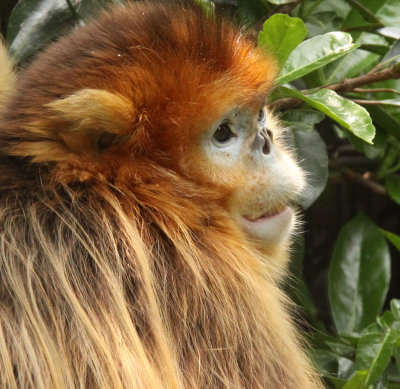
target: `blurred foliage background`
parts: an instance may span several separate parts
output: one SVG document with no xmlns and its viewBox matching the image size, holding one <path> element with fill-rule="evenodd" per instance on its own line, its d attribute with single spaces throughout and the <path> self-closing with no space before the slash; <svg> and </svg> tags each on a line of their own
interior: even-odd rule
<svg viewBox="0 0 400 389">
<path fill-rule="evenodd" d="M 220 10 L 245 28 L 252 30 L 260 45 L 276 55 L 280 71 L 270 102 L 288 129 L 287 140 L 296 150 L 299 161 L 307 173 L 308 187 L 300 200 L 304 211 L 304 234 L 296 239 L 293 249 L 292 273 L 287 288 L 299 307 L 300 322 L 310 346 L 309 352 L 328 387 L 349 389 L 366 388 L 400 388 L 400 299 L 400 253 L 400 72 L 400 0 L 192 0 L 198 2 L 212 18 L 215 10 Z M 0 4 L 0 30 L 18 67 L 22 69 L 49 43 L 69 30 L 86 23 L 100 11 L 115 4 L 125 4 L 125 0 L 3 0 Z"/>
</svg>

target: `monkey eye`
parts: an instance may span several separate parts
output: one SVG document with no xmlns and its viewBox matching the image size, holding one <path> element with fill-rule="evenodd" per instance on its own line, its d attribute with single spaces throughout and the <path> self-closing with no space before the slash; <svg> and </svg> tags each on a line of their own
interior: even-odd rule
<svg viewBox="0 0 400 389">
<path fill-rule="evenodd" d="M 230 123 L 222 123 L 213 134 L 213 141 L 217 146 L 226 145 L 234 138 L 237 136 L 232 132 Z"/>
<path fill-rule="evenodd" d="M 266 116 L 265 108 L 263 107 L 258 113 L 258 124 L 261 126 L 265 124 Z"/>
</svg>

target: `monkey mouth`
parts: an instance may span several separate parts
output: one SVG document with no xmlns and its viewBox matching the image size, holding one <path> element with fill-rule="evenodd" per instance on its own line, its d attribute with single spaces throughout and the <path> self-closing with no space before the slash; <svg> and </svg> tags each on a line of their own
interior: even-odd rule
<svg viewBox="0 0 400 389">
<path fill-rule="evenodd" d="M 277 244 L 289 236 L 294 226 L 294 222 L 295 218 L 293 210 L 290 206 L 287 205 L 267 211 L 262 214 L 255 217 L 246 215 L 241 217 L 239 223 L 245 232 L 251 237 L 257 240 L 264 242 L 269 245 L 275 245 Z"/>
<path fill-rule="evenodd" d="M 259 216 L 255 217 L 246 215 L 242 217 L 250 222 L 259 222 L 261 223 L 268 220 L 272 218 L 278 217 L 284 213 L 289 211 L 291 207 L 287 206 L 285 206 L 275 209 L 269 210 Z"/>
</svg>

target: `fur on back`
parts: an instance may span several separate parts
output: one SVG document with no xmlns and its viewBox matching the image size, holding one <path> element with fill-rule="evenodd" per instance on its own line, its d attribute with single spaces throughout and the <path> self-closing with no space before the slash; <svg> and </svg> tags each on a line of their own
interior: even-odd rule
<svg viewBox="0 0 400 389">
<path fill-rule="evenodd" d="M 314 389 L 322 387 L 299 344 L 298 335 L 287 311 L 288 303 L 279 286 L 283 273 L 274 263 L 287 261 L 286 246 L 260 253 L 232 221 L 226 208 L 226 192 L 186 173 L 179 162 L 188 152 L 188 139 L 205 124 L 207 115 L 218 115 L 232 102 L 253 97 L 271 86 L 275 72 L 273 62 L 255 48 L 250 38 L 223 20 L 207 18 L 195 7 L 154 3 L 134 4 L 113 10 L 46 49 L 33 64 L 20 74 L 17 84 L 0 117 L 0 386 L 6 388 L 41 388 L 246 389 L 253 388 Z M 6 55 L 0 52 L 1 83 L 9 79 Z"/>
</svg>

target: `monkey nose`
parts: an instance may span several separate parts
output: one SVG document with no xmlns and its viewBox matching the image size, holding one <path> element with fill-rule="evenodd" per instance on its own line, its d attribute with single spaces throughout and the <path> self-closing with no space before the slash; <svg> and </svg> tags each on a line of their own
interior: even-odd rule
<svg viewBox="0 0 400 389">
<path fill-rule="evenodd" d="M 263 136 L 264 140 L 264 145 L 262 150 L 263 152 L 263 154 L 268 155 L 271 151 L 271 145 L 272 141 L 269 130 L 264 130 L 266 131 L 262 131 L 261 134 Z M 272 136 L 272 133 L 271 134 Z"/>
<path fill-rule="evenodd" d="M 273 135 L 271 131 L 267 129 L 262 129 L 264 130 L 259 131 L 256 136 L 253 145 L 254 149 L 262 150 L 263 154 L 267 155 L 270 154 L 273 140 Z"/>
</svg>

